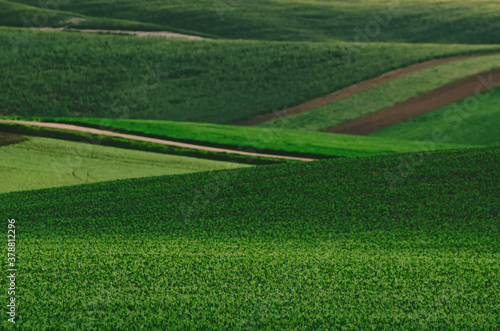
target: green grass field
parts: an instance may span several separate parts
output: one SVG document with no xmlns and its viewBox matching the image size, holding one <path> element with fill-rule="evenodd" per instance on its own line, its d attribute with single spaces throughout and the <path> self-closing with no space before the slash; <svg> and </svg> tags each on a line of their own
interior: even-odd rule
<svg viewBox="0 0 500 331">
<path fill-rule="evenodd" d="M 454 144 L 491 145 L 500 144 L 500 94 L 500 89 L 496 89 L 491 91 L 430 112 L 388 127 L 370 134 L 368 136 L 396 139 L 404 139 L 418 141 L 423 141 L 432 140 L 433 137 L 438 136 L 442 137 L 442 142 Z"/>
<path fill-rule="evenodd" d="M 158 1 L 136 1 L 96 0 L 94 1 L 58 1 L 57 9 L 65 13 L 57 12 L 49 16 L 46 25 L 89 28 L 156 29 L 192 31 L 233 39 L 245 39 L 303 41 L 361 40 L 389 42 L 436 43 L 469 43 L 500 44 L 496 31 L 500 28 L 500 4 L 490 0 L 477 0 L 466 2 L 455 0 L 442 1 L 438 3 L 428 0 L 385 1 L 381 0 L 332 1 L 310 0 L 254 0 L 250 1 L 236 0 L 199 0 L 192 4 L 181 0 Z M 41 5 L 38 0 L 22 0 L 20 1 L 1 1 L 2 16 L 1 25 L 24 26 L 23 18 L 31 19 Z M 67 22 L 71 17 L 83 18 L 87 21 Z M 34 7 L 19 7 L 20 2 Z"/>
<path fill-rule="evenodd" d="M 0 193 L 88 183 L 121 179 L 190 173 L 194 172 L 245 167 L 245 165 L 178 156 L 160 154 L 123 149 L 52 139 L 32 137 L 24 137 L 25 141 L 2 146 L 1 141 L 8 141 L 9 137 L 4 134 L 0 138 Z"/>
<path fill-rule="evenodd" d="M 5 26 L 14 26 L 30 28 L 35 27 L 45 28 L 46 27 L 89 27 L 107 29 L 120 29 L 146 31 L 151 30 L 164 30 L 165 27 L 153 24 L 137 22 L 133 21 L 98 17 L 92 17 L 62 10 L 57 10 L 53 3 L 63 2 L 64 0 L 58 1 L 39 1 L 33 6 L 17 2 L 11 1 L 0 0 L 0 12 L 1 14 L 0 25 Z"/>
<path fill-rule="evenodd" d="M 495 329 L 499 324 L 498 299 L 500 295 L 499 182 L 497 164 L 500 148 L 437 152 L 418 156 L 405 155 L 352 158 L 165 177 L 148 178 L 0 195 L 0 217 L 5 221 L 15 218 L 17 271 L 18 324 L 27 329 L 138 329 L 349 329 L 437 329 L 464 330 Z M 392 192 L 386 180 L 387 171 L 404 176 L 400 171 L 401 157 L 418 159 L 410 173 L 405 167 L 405 178 Z M 7 289 L 7 277 L 2 277 L 1 286 Z M 9 322 L 4 318 L 1 323 L 5 329 Z M 2 291 L 2 300 L 6 301 L 6 291 Z"/>
<path fill-rule="evenodd" d="M 222 147 L 238 150 L 264 152 L 278 154 L 304 156 L 310 154 L 318 156 L 362 156 L 420 151 L 430 149 L 451 149 L 472 147 L 474 145 L 462 145 L 434 143 L 432 146 L 419 144 L 412 141 L 393 139 L 368 138 L 360 136 L 282 129 L 278 127 L 270 128 L 251 127 L 196 123 L 147 120 L 113 120 L 68 118 L 34 117 L 32 118 L 12 118 L 12 119 L 40 121 L 73 124 L 111 131 L 127 133 L 143 136 L 147 136 L 209 146 Z"/>
<path fill-rule="evenodd" d="M 38 32 L 24 44 L 12 46 L 11 39 L 15 37 L 24 38 L 22 30 L 0 28 L 0 63 L 4 69 L 0 78 L 0 115 L 35 116 L 57 116 L 113 118 L 154 119 L 228 124 L 302 103 L 396 68 L 438 57 L 445 57 L 459 54 L 500 50 L 500 46 L 389 44 L 377 43 L 366 45 L 363 51 L 349 56 L 351 61 L 346 60 L 343 48 L 348 43 L 297 43 L 242 41 L 198 41 L 87 34 L 71 32 Z"/>
<path fill-rule="evenodd" d="M 67 130 L 0 122 L 0 218 L 4 227 L 0 301 L 4 302 L 0 330 L 384 330 L 496 330 L 500 324 L 500 144 L 500 89 L 484 93 L 362 137 L 318 131 L 391 106 L 450 83 L 500 66 L 500 2 L 495 0 L 167 0 L 90 0 L 0 0 L 0 118 L 76 124 L 111 131 L 241 151 L 275 154 L 271 157 L 241 155 Z M 415 72 L 307 112 L 251 127 L 229 125 L 296 106 L 396 69 L 431 60 L 480 53 L 489 55 L 445 64 Z M 168 31 L 205 37 L 201 40 L 114 35 L 105 30 Z M 100 34 L 38 28 L 104 29 Z M 313 162 L 275 158 L 280 155 L 321 159 Z"/>
<path fill-rule="evenodd" d="M 395 79 L 355 94 L 351 96 L 287 118 L 285 127 L 290 129 L 313 130 L 321 130 L 389 107 L 423 93 L 431 91 L 450 83 L 472 75 L 500 67 L 500 54 L 480 57 L 450 62 L 418 71 Z M 275 121 L 270 121 L 259 126 L 267 127 L 276 125 Z"/>
</svg>

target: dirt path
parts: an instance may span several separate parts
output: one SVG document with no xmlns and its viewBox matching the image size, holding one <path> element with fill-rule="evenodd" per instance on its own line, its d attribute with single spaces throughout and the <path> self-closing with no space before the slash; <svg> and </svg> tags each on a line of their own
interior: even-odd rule
<svg viewBox="0 0 500 331">
<path fill-rule="evenodd" d="M 10 123 L 28 125 L 43 127 L 60 129 L 83 132 L 108 136 L 124 138 L 125 139 L 155 143 L 165 145 L 181 147 L 199 150 L 203 150 L 216 152 L 220 152 L 243 155 L 252 156 L 294 160 L 305 161 L 314 161 L 316 159 L 267 154 L 255 153 L 219 148 L 183 143 L 172 141 L 152 138 L 119 133 L 73 125 L 56 123 L 36 122 L 29 121 L 5 120 L 0 119 L 0 123 Z"/>
<path fill-rule="evenodd" d="M 178 38 L 196 40 L 201 40 L 206 39 L 198 36 L 162 31 L 138 31 L 116 30 L 110 30 L 88 29 L 61 28 L 39 28 L 39 30 L 52 31 L 71 31 L 89 33 L 113 34 L 120 35 L 133 35 L 141 37 L 153 37 L 174 38 Z"/>
<path fill-rule="evenodd" d="M 378 111 L 324 130 L 324 132 L 340 133 L 358 135 L 365 135 L 389 126 L 414 117 L 456 102 L 500 86 L 500 69 L 494 69 L 494 70 L 474 75 L 449 84 L 442 87 L 415 97 L 385 109 Z M 490 83 L 484 83 L 485 81 Z"/>
<path fill-rule="evenodd" d="M 445 63 L 482 56 L 493 55 L 493 53 L 488 53 L 486 54 L 477 54 L 439 59 L 420 63 L 407 67 L 388 72 L 376 78 L 361 82 L 330 94 L 326 96 L 318 98 L 300 105 L 277 112 L 261 115 L 249 120 L 236 123 L 232 125 L 249 126 L 258 125 L 268 121 L 305 112 L 326 104 L 345 98 L 368 89 L 414 72 Z"/>
</svg>

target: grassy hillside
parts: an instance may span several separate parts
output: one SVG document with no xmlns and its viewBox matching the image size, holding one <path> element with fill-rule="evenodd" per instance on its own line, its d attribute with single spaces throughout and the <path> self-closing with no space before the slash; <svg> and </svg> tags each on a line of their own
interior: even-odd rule
<svg viewBox="0 0 500 331">
<path fill-rule="evenodd" d="M 0 63 L 4 69 L 0 78 L 0 114 L 24 116 L 67 116 L 156 119 L 216 123 L 231 123 L 298 104 L 397 68 L 437 57 L 443 57 L 465 53 L 499 50 L 499 46 L 382 44 L 370 44 L 362 52 L 351 55 L 347 62 L 343 48 L 348 44 L 329 43 L 325 44 L 236 41 L 193 41 L 58 32 L 38 32 L 24 43 L 12 46 L 11 39 L 26 37 L 21 30 L 0 28 Z"/>
<path fill-rule="evenodd" d="M 386 108 L 409 99 L 423 93 L 431 91 L 450 83 L 472 75 L 500 67 L 500 54 L 480 57 L 451 62 L 428 68 L 403 76 L 340 100 L 316 108 L 306 112 L 288 117 L 285 126 L 290 129 L 321 130 Z M 276 120 L 259 125 L 263 127 L 276 126 Z"/>
<path fill-rule="evenodd" d="M 273 128 L 246 127 L 211 124 L 146 120 L 112 120 L 69 118 L 38 118 L 16 118 L 22 120 L 30 120 L 73 124 L 105 130 L 159 138 L 209 146 L 226 147 L 236 150 L 253 151 L 264 153 L 304 156 L 310 155 L 314 157 L 325 156 L 362 156 L 420 151 L 428 149 L 428 145 L 403 140 L 371 138 L 349 135 L 281 129 L 279 127 Z M 432 149 L 451 149 L 472 147 L 472 145 L 439 144 L 433 144 Z"/>
<path fill-rule="evenodd" d="M 466 2 L 459 0 L 448 0 L 437 3 L 429 0 L 386 1 L 382 0 L 331 1 L 311 0 L 200 0 L 188 2 L 180 0 L 159 1 L 103 0 L 91 1 L 61 1 L 57 9 L 72 13 L 76 17 L 100 18 L 65 25 L 87 27 L 102 27 L 108 18 L 147 23 L 153 25 L 148 29 L 156 29 L 158 25 L 166 29 L 183 29 L 235 39 L 285 40 L 292 41 L 328 41 L 335 40 L 354 41 L 356 37 L 361 40 L 391 42 L 413 42 L 499 44 L 500 40 L 496 32 L 500 26 L 500 4 L 490 0 L 477 0 Z M 2 1 L 5 7 L 16 6 L 18 2 L 40 8 L 39 0 L 22 0 L 20 1 Z M 1 20 L 0 25 L 23 26 L 22 21 L 17 17 Z M 121 28 L 133 30 L 136 26 L 121 23 Z M 62 24 L 54 19 L 50 24 Z"/>
<path fill-rule="evenodd" d="M 460 144 L 487 145 L 500 144 L 500 89 L 495 89 L 490 92 L 479 95 L 416 117 L 385 128 L 369 135 L 373 137 L 378 137 L 402 139 L 421 141 L 431 140 L 433 136 L 439 136 L 443 135 L 442 141 L 447 143 Z"/>
<path fill-rule="evenodd" d="M 315 132 L 379 110 L 473 74 L 500 66 L 500 1 L 488 0 L 198 0 L 85 0 L 0 0 L 0 118 L 72 123 L 113 131 L 243 151 L 327 159 L 311 162 L 240 155 L 67 130 L 0 122 L 0 218 L 4 223 L 4 253 L 0 300 L 5 304 L 15 298 L 16 330 L 492 330 L 500 325 L 500 179 L 498 172 L 500 157 L 500 89 L 436 110 L 365 137 Z M 250 127 L 228 125 L 295 106 L 396 69 L 432 59 L 476 53 L 498 53 L 422 70 L 301 114 Z M 26 27 L 57 27 L 180 32 L 209 38 L 202 41 L 39 30 Z M 7 318 L 5 308 L 0 330 L 13 328 Z"/>
<path fill-rule="evenodd" d="M 168 155 L 72 142 L 53 139 L 17 136 L 23 139 L 16 143 L 8 143 L 11 135 L 1 134 L 0 139 L 0 193 L 88 183 L 121 179 L 178 174 L 243 167 L 245 165 L 178 156 Z"/>
<path fill-rule="evenodd" d="M 18 243 L 16 250 L 18 273 L 19 319 L 16 324 L 27 329 L 51 327 L 86 329 L 257 329 L 357 329 L 361 328 L 444 329 L 474 330 L 495 328 L 500 322 L 497 312 L 500 292 L 499 217 L 500 178 L 496 174 L 500 148 L 451 151 L 402 158 L 415 160 L 411 169 L 401 169 L 401 155 L 342 159 L 167 177 L 139 179 L 0 195 L 0 218 L 14 220 Z M 390 190 L 385 178 L 388 171 L 401 176 L 400 170 L 407 174 L 394 192 Z M 6 287 L 7 279 L 3 277 L 0 285 Z"/>
<path fill-rule="evenodd" d="M 53 3 L 64 2 L 62 1 L 39 1 L 30 5 L 12 1 L 0 0 L 0 11 L 1 15 L 0 22 L 0 26 L 13 26 L 30 28 L 35 27 L 45 28 L 46 27 L 82 27 L 86 26 L 95 28 L 110 29 L 120 29 L 145 31 L 150 30 L 164 30 L 165 27 L 152 24 L 117 19 L 97 17 L 91 17 L 75 13 L 60 10 L 60 6 L 55 7 Z M 30 33 L 26 33 L 25 37 L 29 38 Z"/>
</svg>

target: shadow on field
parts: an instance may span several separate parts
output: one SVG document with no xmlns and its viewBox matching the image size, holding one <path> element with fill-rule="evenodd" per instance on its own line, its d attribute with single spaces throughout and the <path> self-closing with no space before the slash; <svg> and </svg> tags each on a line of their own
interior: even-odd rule
<svg viewBox="0 0 500 331">
<path fill-rule="evenodd" d="M 0 132 L 0 146 L 5 146 L 22 142 L 28 140 L 28 138 L 24 136 L 16 134 L 10 133 Z"/>
</svg>

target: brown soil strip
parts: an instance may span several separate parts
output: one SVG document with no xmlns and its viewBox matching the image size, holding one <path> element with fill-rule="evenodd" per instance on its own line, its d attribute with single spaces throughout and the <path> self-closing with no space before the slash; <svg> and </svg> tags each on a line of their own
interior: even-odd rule
<svg viewBox="0 0 500 331">
<path fill-rule="evenodd" d="M 14 144 L 22 142 L 28 140 L 28 138 L 17 134 L 6 133 L 0 132 L 0 146 L 5 146 Z"/>
<path fill-rule="evenodd" d="M 188 35 L 183 34 L 164 31 L 139 31 L 117 30 L 108 30 L 86 29 L 62 28 L 39 28 L 39 30 L 54 31 L 72 31 L 88 33 L 114 34 L 119 35 L 133 35 L 141 37 L 153 37 L 174 38 L 178 38 L 194 40 L 201 40 L 206 39 L 198 36 Z"/>
<path fill-rule="evenodd" d="M 500 86 L 500 69 L 494 69 L 494 70 L 470 76 L 442 87 L 415 97 L 385 109 L 376 112 L 326 129 L 321 131 L 327 132 L 349 134 L 356 135 L 365 135 L 397 123 L 462 100 L 468 97 L 473 96 Z"/>
<path fill-rule="evenodd" d="M 330 94 L 296 106 L 280 111 L 262 115 L 260 115 L 252 119 L 233 124 L 233 125 L 248 126 L 258 125 L 266 122 L 280 118 L 297 114 L 311 110 L 318 107 L 350 96 L 381 84 L 417 71 L 438 65 L 454 61 L 462 60 L 482 56 L 493 55 L 493 53 L 486 54 L 477 54 L 439 59 L 429 61 L 420 63 L 388 72 L 376 78 L 361 82 Z"/>
<path fill-rule="evenodd" d="M 315 161 L 315 159 L 309 158 L 285 156 L 268 154 L 254 153 L 228 149 L 203 146 L 160 139 L 125 134 L 102 130 L 79 126 L 66 124 L 29 121 L 5 120 L 0 119 L 0 123 L 10 123 L 28 125 L 60 129 L 83 132 L 108 136 L 118 137 L 126 139 L 155 143 L 165 145 L 174 146 L 193 149 L 235 154 L 259 157 L 265 157 L 279 159 L 284 159 L 304 161 Z"/>
</svg>

